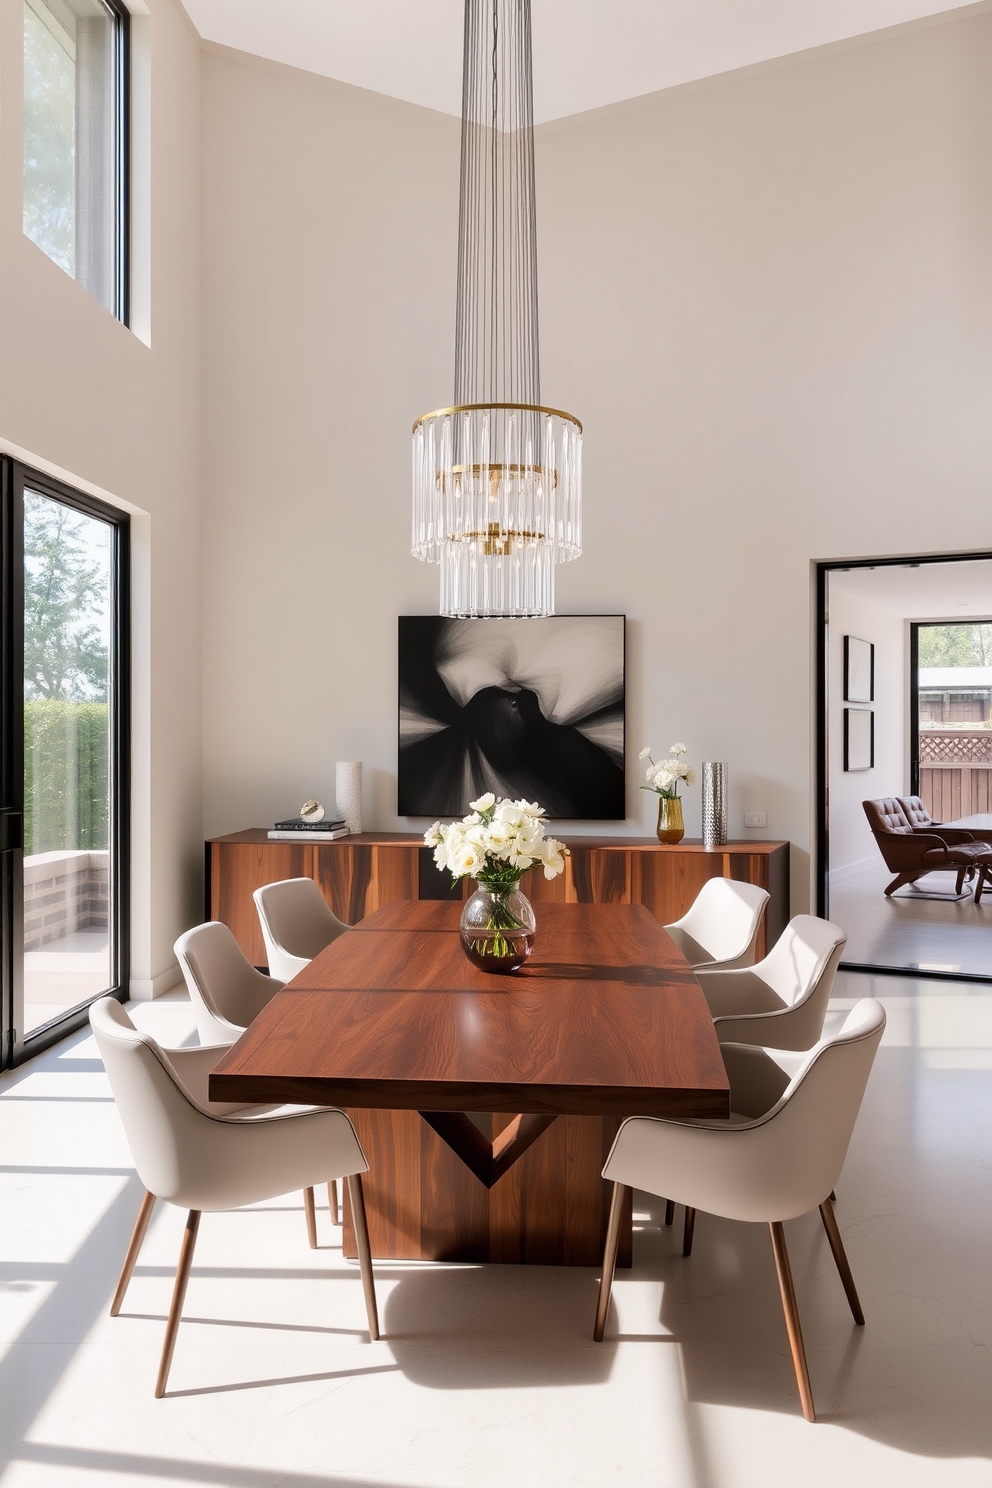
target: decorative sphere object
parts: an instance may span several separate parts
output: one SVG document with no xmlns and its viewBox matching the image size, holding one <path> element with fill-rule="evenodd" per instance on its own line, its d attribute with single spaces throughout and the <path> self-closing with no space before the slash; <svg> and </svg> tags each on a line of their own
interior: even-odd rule
<svg viewBox="0 0 992 1488">
<path fill-rule="evenodd" d="M 308 799 L 300 809 L 300 816 L 302 820 L 313 823 L 321 822 L 325 815 L 325 810 L 322 804 L 318 801 L 314 799 Z"/>
</svg>

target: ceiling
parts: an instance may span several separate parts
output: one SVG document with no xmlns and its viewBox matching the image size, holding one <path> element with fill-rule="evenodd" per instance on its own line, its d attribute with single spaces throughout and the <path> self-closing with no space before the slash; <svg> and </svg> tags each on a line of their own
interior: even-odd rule
<svg viewBox="0 0 992 1488">
<path fill-rule="evenodd" d="M 923 563 L 917 566 L 898 565 L 830 571 L 830 589 L 838 588 L 899 617 L 917 620 L 967 618 L 973 616 L 992 617 L 992 560 L 962 560 L 954 562 Z"/>
<path fill-rule="evenodd" d="M 950 10 L 965 8 L 951 0 L 532 0 L 535 116 L 541 123 Z M 236 0 L 183 0 L 201 38 L 456 116 L 460 113 L 462 0 Z"/>
</svg>

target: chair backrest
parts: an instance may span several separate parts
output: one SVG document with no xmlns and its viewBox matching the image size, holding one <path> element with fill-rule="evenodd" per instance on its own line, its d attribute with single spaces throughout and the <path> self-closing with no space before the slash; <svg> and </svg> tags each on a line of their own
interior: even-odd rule
<svg viewBox="0 0 992 1488">
<path fill-rule="evenodd" d="M 213 1120 L 183 1088 L 164 1051 L 150 1035 L 137 1030 L 117 1000 L 107 997 L 91 1005 L 89 1019 L 111 1086 L 139 1178 L 148 1191 L 171 1202 L 183 1202 L 191 1180 L 196 1180 L 202 1165 Z"/>
<path fill-rule="evenodd" d="M 897 799 L 903 813 L 912 827 L 924 827 L 936 825 L 919 796 L 908 796 Z"/>
<path fill-rule="evenodd" d="M 676 1123 L 641 1117 L 630 1118 L 621 1126 L 603 1176 L 656 1192 L 709 1213 L 752 1222 L 782 1221 L 805 1213 L 823 1203 L 837 1185 L 885 1023 L 884 1008 L 872 998 L 857 1003 L 838 1033 L 820 1041 L 771 1107 L 755 1119 L 732 1127 L 717 1123 Z M 760 1061 L 767 1060 L 770 1073 L 763 1086 L 772 1097 L 783 1081 L 771 1058 L 757 1050 L 730 1045 L 723 1050 L 732 1082 L 747 1065 L 753 1093 L 761 1095 Z"/>
<path fill-rule="evenodd" d="M 806 914 L 794 916 L 767 956 L 751 968 L 751 974 L 761 977 L 790 1007 L 796 1007 L 815 991 L 828 998 L 836 967 L 847 938 L 845 931 L 831 921 Z"/>
<path fill-rule="evenodd" d="M 787 1006 L 790 1011 L 771 1013 L 761 1017 L 729 1016 L 715 1018 L 717 1033 L 721 1043 L 738 1040 L 793 1050 L 810 1050 L 821 1037 L 824 1020 L 836 973 L 847 939 L 846 933 L 832 922 L 809 915 L 800 915 L 793 918 L 766 958 L 741 975 L 757 977 L 764 981 Z M 710 974 L 715 979 L 723 975 L 716 971 Z"/>
<path fill-rule="evenodd" d="M 712 956 L 712 961 L 723 964 L 733 961 L 740 965 L 750 965 L 753 961 L 753 950 L 764 911 L 770 897 L 767 891 L 756 885 L 715 876 L 704 883 L 690 909 L 675 925 Z"/>
<path fill-rule="evenodd" d="M 207 922 L 183 934 L 175 943 L 175 951 L 190 993 L 201 1041 L 212 1042 L 226 1038 L 232 1042 L 282 987 L 282 982 L 259 971 L 248 962 L 230 929 L 221 922 Z"/>
<path fill-rule="evenodd" d="M 282 978 L 286 969 L 282 959 L 287 956 L 296 962 L 311 959 L 350 927 L 338 918 L 327 903 L 318 885 L 313 879 L 300 877 L 268 884 L 254 891 L 254 900 L 257 908 L 271 973 Z M 299 966 L 293 965 L 289 973 L 294 975 Z"/>
<path fill-rule="evenodd" d="M 862 805 L 871 828 L 873 832 L 906 834 L 912 832 L 912 824 L 904 809 L 901 801 L 897 798 L 882 798 L 863 801 Z"/>
</svg>

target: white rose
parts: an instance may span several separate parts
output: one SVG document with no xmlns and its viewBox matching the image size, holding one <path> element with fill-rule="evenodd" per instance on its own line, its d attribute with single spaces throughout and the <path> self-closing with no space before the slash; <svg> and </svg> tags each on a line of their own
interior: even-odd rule
<svg viewBox="0 0 992 1488">
<path fill-rule="evenodd" d="M 652 750 L 651 746 L 646 746 L 640 753 L 638 757 L 641 760 L 650 759 Z"/>
<path fill-rule="evenodd" d="M 696 778 L 696 774 L 694 770 L 687 767 L 684 777 L 686 784 L 691 785 L 695 783 Z"/>
<path fill-rule="evenodd" d="M 656 788 L 663 790 L 670 790 L 674 784 L 677 777 L 674 773 L 665 767 L 660 767 L 654 775 L 653 782 Z"/>
<path fill-rule="evenodd" d="M 656 772 L 656 768 L 652 763 L 647 769 L 645 773 L 645 777 L 649 782 L 653 782 Z"/>
<path fill-rule="evenodd" d="M 495 805 L 496 799 L 493 793 L 489 792 L 482 795 L 476 800 L 469 803 L 470 809 L 475 812 L 486 812 Z"/>
<path fill-rule="evenodd" d="M 424 834 L 424 841 L 427 846 L 434 847 L 438 846 L 443 841 L 443 837 L 439 821 L 435 822 Z"/>
<path fill-rule="evenodd" d="M 670 753 L 677 756 L 687 754 L 687 746 L 683 743 L 674 743 L 670 749 Z"/>
<path fill-rule="evenodd" d="M 542 844 L 541 859 L 543 863 L 544 874 L 547 879 L 551 879 L 563 871 L 564 865 L 563 845 L 551 837 Z"/>
</svg>

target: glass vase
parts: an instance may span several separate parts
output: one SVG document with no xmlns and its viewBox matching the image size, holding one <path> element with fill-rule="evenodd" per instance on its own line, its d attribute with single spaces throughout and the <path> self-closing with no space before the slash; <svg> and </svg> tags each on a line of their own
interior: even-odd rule
<svg viewBox="0 0 992 1488">
<path fill-rule="evenodd" d="M 659 796 L 658 807 L 657 836 L 662 843 L 675 844 L 681 841 L 684 835 L 684 824 L 681 798 Z"/>
<path fill-rule="evenodd" d="M 460 932 L 463 949 L 470 962 L 482 971 L 501 974 L 513 972 L 525 962 L 533 947 L 536 923 L 532 906 L 517 884 L 509 887 L 491 887 L 480 881 L 475 892 L 465 903 L 460 920 Z"/>
</svg>

